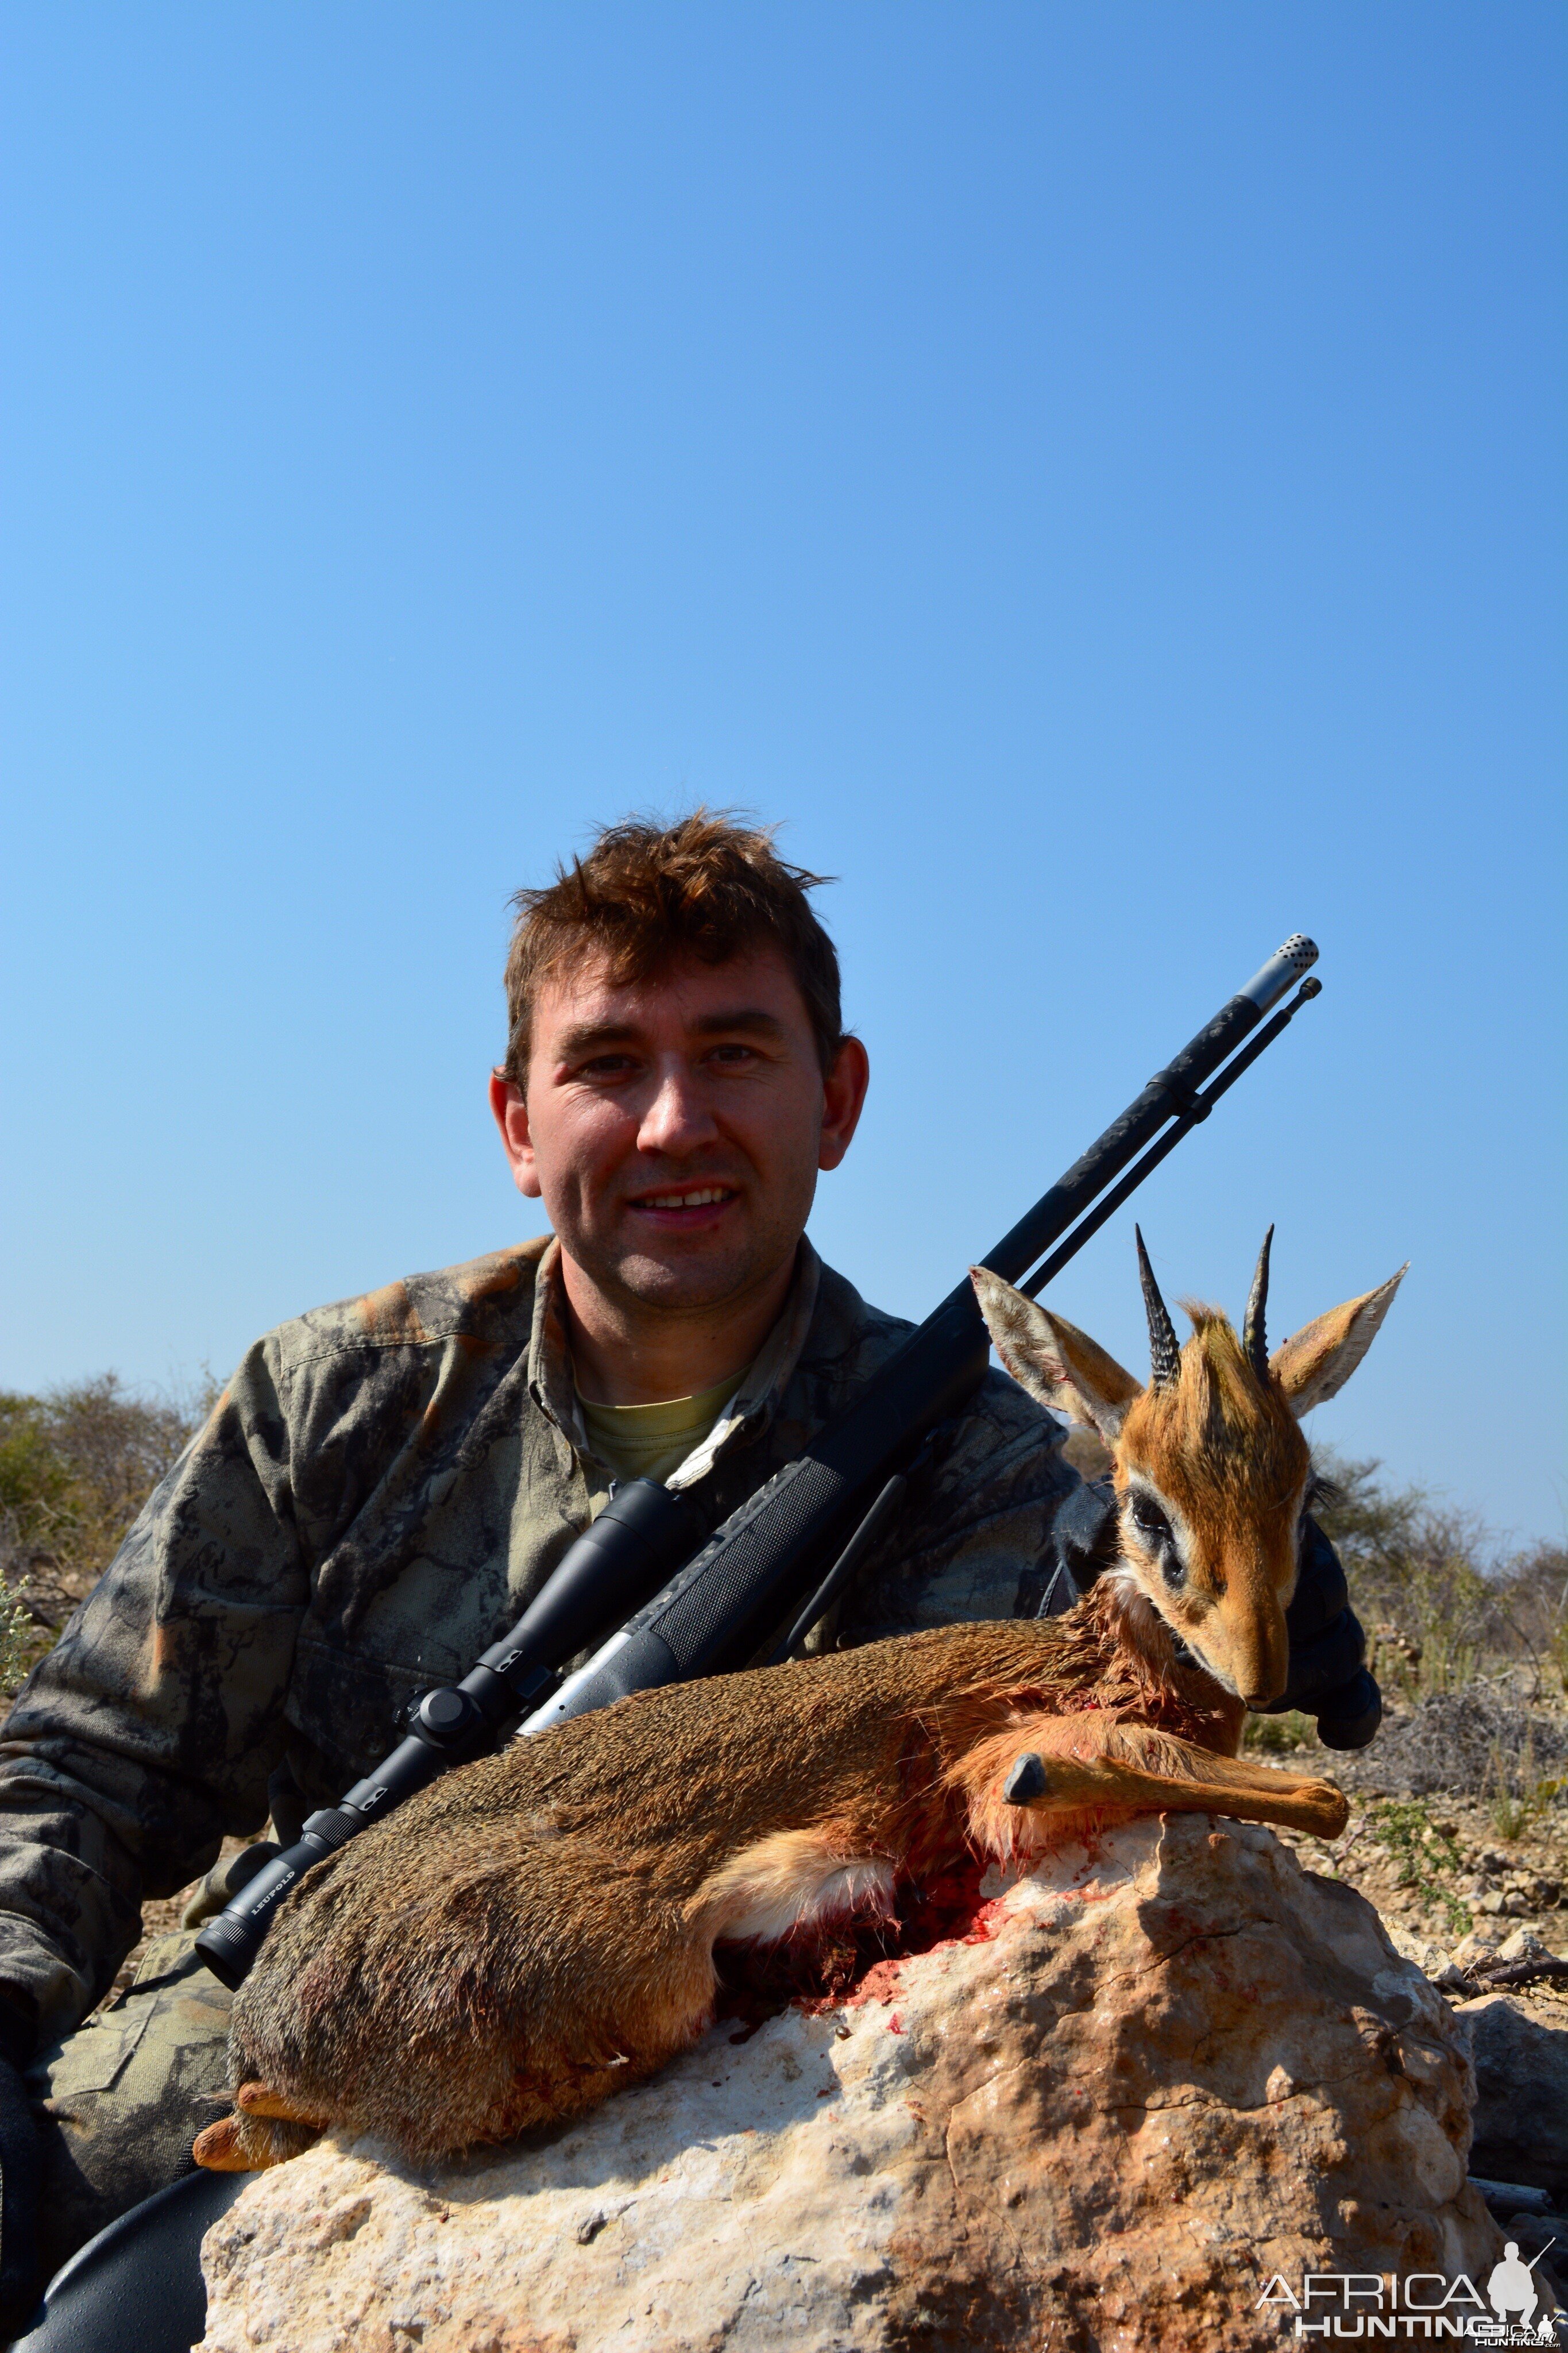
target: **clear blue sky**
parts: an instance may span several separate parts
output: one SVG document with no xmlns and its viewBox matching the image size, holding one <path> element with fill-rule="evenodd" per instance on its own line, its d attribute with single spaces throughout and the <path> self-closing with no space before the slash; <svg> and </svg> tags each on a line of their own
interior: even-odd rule
<svg viewBox="0 0 1568 2353">
<path fill-rule="evenodd" d="M 627 807 L 739 802 L 786 822 L 785 849 L 842 880 L 824 899 L 875 1077 L 863 1134 L 813 1221 L 824 1250 L 882 1304 L 920 1314 L 1289 931 L 1321 940 L 1325 996 L 1140 1198 L 1165 1286 L 1240 1306 L 1262 1228 L 1276 1219 L 1276 1332 L 1415 1261 L 1381 1341 L 1318 1432 L 1447 1490 L 1520 1537 L 1563 1533 L 1563 15 L 1534 4 L 959 5 L 57 5 L 0 18 L 4 372 L 4 1384 L 28 1388 L 109 1366 L 153 1384 L 187 1379 L 293 1311 L 528 1231 L 486 1114 L 510 892 Z M 1061 1279 L 1058 1303 L 1135 1365 L 1144 1349 L 1127 1213 Z"/>
</svg>

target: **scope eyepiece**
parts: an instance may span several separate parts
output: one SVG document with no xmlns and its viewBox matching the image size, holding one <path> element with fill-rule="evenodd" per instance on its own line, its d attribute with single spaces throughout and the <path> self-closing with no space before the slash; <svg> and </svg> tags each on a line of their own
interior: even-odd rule
<svg viewBox="0 0 1568 2353">
<path fill-rule="evenodd" d="M 227 1911 L 203 1926 L 195 1946 L 205 1965 L 230 1991 L 237 1991 L 249 1969 L 264 1933 L 266 1922 L 255 1927 L 247 1917 L 231 1917 Z"/>
</svg>

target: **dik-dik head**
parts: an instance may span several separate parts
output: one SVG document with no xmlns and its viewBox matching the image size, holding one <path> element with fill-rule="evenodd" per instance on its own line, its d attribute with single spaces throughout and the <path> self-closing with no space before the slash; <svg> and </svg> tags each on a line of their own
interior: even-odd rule
<svg viewBox="0 0 1568 2353">
<path fill-rule="evenodd" d="M 1255 1708 L 1269 1705 L 1286 1688 L 1289 1646 L 1284 1613 L 1294 1589 L 1310 1459 L 1298 1418 L 1341 1388 L 1367 1352 L 1405 1271 L 1309 1324 L 1268 1356 L 1264 1326 L 1272 1227 L 1260 1252 L 1242 1335 L 1217 1309 L 1184 1302 L 1194 1333 L 1180 1347 L 1139 1233 L 1137 1242 L 1151 1338 L 1152 1377 L 1144 1387 L 1067 1319 L 1033 1303 L 985 1268 L 971 1270 L 980 1304 L 1002 1363 L 1045 1406 L 1097 1430 L 1112 1453 L 1121 1514 L 1121 1575 L 1151 1604 L 1217 1683 Z"/>
</svg>

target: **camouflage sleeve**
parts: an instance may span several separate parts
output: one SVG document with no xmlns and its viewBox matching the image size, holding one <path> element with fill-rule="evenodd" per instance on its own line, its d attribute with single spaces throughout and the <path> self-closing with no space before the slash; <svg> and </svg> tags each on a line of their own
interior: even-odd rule
<svg viewBox="0 0 1568 2353">
<path fill-rule="evenodd" d="M 1067 1432 L 1005 1375 L 992 1372 L 963 1415 L 934 1430 L 910 1472 L 909 1492 L 897 1521 L 856 1583 L 840 1616 L 837 1639 L 846 1643 L 876 1640 L 930 1626 L 1031 1613 L 1058 1508 L 1080 1482 L 1061 1451 Z"/>
<path fill-rule="evenodd" d="M 270 1342 L 253 1349 L 205 1428 L 153 1495 L 110 1566 L 26 1685 L 0 1732 L 0 1990 L 32 2012 L 43 2041 L 68 2031 L 99 1998 L 139 1932 L 142 1898 L 170 1894 L 211 1865 L 225 1834 L 254 1832 L 267 1817 L 266 1779 L 283 1750 L 283 1698 L 306 1591 L 289 1471 L 290 1446 Z"/>
</svg>

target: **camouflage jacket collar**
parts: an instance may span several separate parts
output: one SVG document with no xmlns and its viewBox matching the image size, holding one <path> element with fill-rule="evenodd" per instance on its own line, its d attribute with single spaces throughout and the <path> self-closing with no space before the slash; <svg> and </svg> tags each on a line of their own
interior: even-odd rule
<svg viewBox="0 0 1568 2353">
<path fill-rule="evenodd" d="M 750 1442 L 768 1429 L 805 1349 L 817 1303 L 822 1262 L 805 1236 L 798 1245 L 795 1274 L 784 1309 L 738 1388 L 709 1434 L 666 1482 L 671 1492 L 684 1491 L 707 1474 L 722 1453 L 742 1441 Z M 552 1237 L 540 1258 L 535 1275 L 527 1373 L 529 1391 L 541 1412 L 561 1431 L 576 1452 L 590 1461 L 596 1461 L 579 1408 L 570 1350 L 558 1239 Z"/>
</svg>

